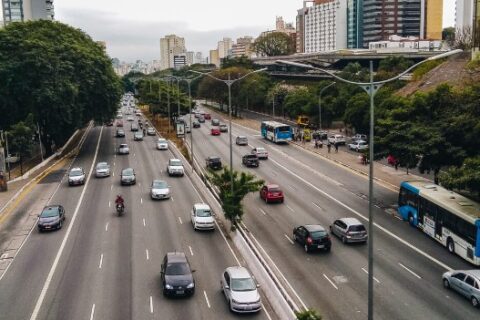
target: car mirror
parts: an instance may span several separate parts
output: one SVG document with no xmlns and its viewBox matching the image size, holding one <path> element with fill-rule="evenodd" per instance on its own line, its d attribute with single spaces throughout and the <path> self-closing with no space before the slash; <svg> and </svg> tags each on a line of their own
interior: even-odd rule
<svg viewBox="0 0 480 320">
<path fill-rule="evenodd" d="M 197 271 L 194 269 L 190 271 L 193 273 L 195 273 Z"/>
<path fill-rule="evenodd" d="M 256 284 L 256 288 L 260 288 L 262 286 L 260 284 Z"/>
<path fill-rule="evenodd" d="M 225 289 L 230 289 L 229 285 L 225 285 Z"/>
</svg>

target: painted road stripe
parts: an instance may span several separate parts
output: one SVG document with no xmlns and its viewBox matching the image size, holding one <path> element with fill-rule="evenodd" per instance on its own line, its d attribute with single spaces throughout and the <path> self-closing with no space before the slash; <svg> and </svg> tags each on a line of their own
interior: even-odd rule
<svg viewBox="0 0 480 320">
<path fill-rule="evenodd" d="M 295 243 L 293 241 L 288 235 L 284 234 L 284 235 L 291 244 L 293 245 Z"/>
<path fill-rule="evenodd" d="M 204 295 L 208 308 L 212 308 L 211 307 L 207 294 L 205 290 L 204 291 Z"/>
<path fill-rule="evenodd" d="M 99 265 L 99 269 L 103 268 L 102 267 L 103 261 L 103 254 L 101 254 L 100 259 Z"/>
<path fill-rule="evenodd" d="M 399 262 L 398 264 L 407 271 L 419 279 L 422 279 L 421 276 L 420 276 L 410 269 L 401 263 Z"/>
<path fill-rule="evenodd" d="M 324 278 L 328 280 L 329 283 L 330 281 L 330 283 L 334 288 L 338 290 L 338 288 L 328 277 L 328 275 L 327 277 L 324 273 L 323 276 L 326 277 Z"/>
<path fill-rule="evenodd" d="M 368 275 L 368 271 L 363 267 L 362 266 L 362 270 Z M 380 281 L 375 277 L 372 278 L 378 283 L 380 283 Z"/>
</svg>

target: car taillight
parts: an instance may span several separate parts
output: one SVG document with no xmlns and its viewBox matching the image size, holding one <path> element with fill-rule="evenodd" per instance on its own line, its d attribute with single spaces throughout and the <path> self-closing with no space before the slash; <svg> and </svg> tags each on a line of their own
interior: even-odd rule
<svg viewBox="0 0 480 320">
<path fill-rule="evenodd" d="M 310 237 L 308 237 L 307 240 L 307 244 L 312 244 L 313 242 L 312 238 Z"/>
<path fill-rule="evenodd" d="M 326 237 L 327 241 L 331 240 L 330 239 L 330 236 L 328 234 Z"/>
</svg>

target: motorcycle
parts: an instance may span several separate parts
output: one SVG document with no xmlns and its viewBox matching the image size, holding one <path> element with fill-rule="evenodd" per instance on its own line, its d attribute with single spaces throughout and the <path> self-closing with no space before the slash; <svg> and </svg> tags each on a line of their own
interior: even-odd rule
<svg viewBox="0 0 480 320">
<path fill-rule="evenodd" d="M 119 203 L 116 205 L 116 209 L 118 216 L 121 216 L 124 212 L 124 204 Z"/>
</svg>

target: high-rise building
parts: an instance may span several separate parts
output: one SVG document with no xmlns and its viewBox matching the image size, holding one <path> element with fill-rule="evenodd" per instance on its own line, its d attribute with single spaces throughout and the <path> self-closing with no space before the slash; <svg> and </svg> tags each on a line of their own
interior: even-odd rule
<svg viewBox="0 0 480 320">
<path fill-rule="evenodd" d="M 174 62 L 174 56 L 179 55 L 185 54 L 186 50 L 185 45 L 185 41 L 183 37 L 179 37 L 175 35 L 168 35 L 160 39 L 160 52 L 161 68 L 162 70 L 175 67 Z"/>
<path fill-rule="evenodd" d="M 220 41 L 219 40 L 217 49 L 218 51 L 218 55 L 219 59 L 222 59 L 228 56 L 229 56 L 230 51 L 232 48 L 233 42 L 231 38 L 222 38 L 224 39 Z"/>
<path fill-rule="evenodd" d="M 316 0 L 313 6 L 309 7 L 304 17 L 304 47 L 306 53 L 312 52 L 329 51 L 347 48 L 347 4 L 346 0 Z"/>
<path fill-rule="evenodd" d="M 210 64 L 213 64 L 217 66 L 218 68 L 220 65 L 220 61 L 218 49 L 214 49 L 216 50 L 210 50 L 209 55 L 210 60 Z"/>
<path fill-rule="evenodd" d="M 442 32 L 443 28 L 442 24 L 443 20 L 443 0 L 422 0 L 422 14 L 423 22 L 421 26 L 422 31 L 419 38 L 425 39 L 438 40 L 442 40 Z"/>
<path fill-rule="evenodd" d="M 296 51 L 297 53 L 301 53 L 305 52 L 304 43 L 304 27 L 305 15 L 307 11 L 306 4 L 304 0 L 304 7 L 298 10 L 297 9 L 296 24 Z"/>
<path fill-rule="evenodd" d="M 237 39 L 236 43 L 232 45 L 231 53 L 232 57 L 238 57 L 243 56 L 252 57 L 253 53 L 252 47 L 253 41 L 253 37 L 247 36 L 243 36 L 245 37 L 237 38 Z"/>
<path fill-rule="evenodd" d="M 4 25 L 6 25 L 11 22 L 19 22 L 31 20 L 54 20 L 54 11 L 53 0 L 2 0 L 3 17 Z"/>
<path fill-rule="evenodd" d="M 186 64 L 188 65 L 190 65 L 194 64 L 194 57 L 195 53 L 192 51 L 187 51 L 186 54 Z"/>
<path fill-rule="evenodd" d="M 455 21 L 455 27 L 457 30 L 461 30 L 465 28 L 472 28 L 474 19 L 474 10 L 475 0 L 456 0 Z"/>
<path fill-rule="evenodd" d="M 198 64 L 202 64 L 206 63 L 205 58 L 204 60 L 202 52 L 196 52 L 195 55 L 194 59 L 194 63 Z"/>
<path fill-rule="evenodd" d="M 179 69 L 183 68 L 183 67 L 187 66 L 187 59 L 186 54 L 181 54 L 177 55 L 174 55 L 173 60 L 174 61 L 173 68 L 178 70 Z"/>
<path fill-rule="evenodd" d="M 363 0 L 348 0 L 347 5 L 347 48 L 361 48 L 363 44 Z"/>
</svg>

